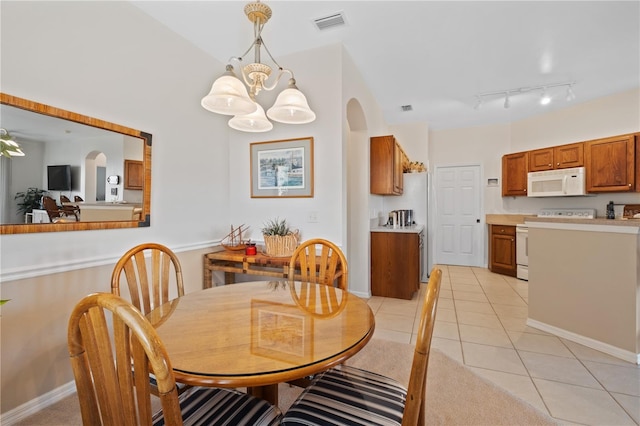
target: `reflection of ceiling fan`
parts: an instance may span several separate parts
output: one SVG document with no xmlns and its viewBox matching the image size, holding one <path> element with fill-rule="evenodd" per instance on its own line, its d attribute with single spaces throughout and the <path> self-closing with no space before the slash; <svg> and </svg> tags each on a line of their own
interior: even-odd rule
<svg viewBox="0 0 640 426">
<path fill-rule="evenodd" d="M 0 156 L 10 157 L 19 156 L 23 156 L 25 155 L 18 144 L 13 138 L 9 131 L 4 128 L 0 128 Z"/>
</svg>

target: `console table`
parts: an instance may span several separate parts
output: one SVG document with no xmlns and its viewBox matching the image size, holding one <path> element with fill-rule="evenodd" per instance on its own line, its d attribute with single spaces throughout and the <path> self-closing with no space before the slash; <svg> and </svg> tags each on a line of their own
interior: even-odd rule
<svg viewBox="0 0 640 426">
<path fill-rule="evenodd" d="M 226 250 L 203 254 L 203 289 L 210 288 L 213 286 L 212 279 L 212 271 L 221 271 L 225 272 L 225 284 L 230 284 L 235 282 L 235 274 L 237 273 L 261 276 L 268 276 L 280 278 L 288 278 L 289 264 L 290 257 L 272 257 L 259 253 L 256 255 L 247 255 L 242 251 L 236 251 Z M 342 275 L 342 271 L 339 270 L 336 274 L 335 279 Z"/>
<path fill-rule="evenodd" d="M 237 273 L 284 278 L 288 278 L 289 261 L 291 257 L 270 257 L 263 254 L 251 255 L 247 255 L 242 251 L 237 251 L 226 250 L 222 251 L 204 254 L 203 263 L 204 268 L 203 281 L 203 288 L 208 288 L 212 287 L 212 271 L 225 271 L 225 284 L 229 284 L 235 282 L 235 273 Z"/>
</svg>

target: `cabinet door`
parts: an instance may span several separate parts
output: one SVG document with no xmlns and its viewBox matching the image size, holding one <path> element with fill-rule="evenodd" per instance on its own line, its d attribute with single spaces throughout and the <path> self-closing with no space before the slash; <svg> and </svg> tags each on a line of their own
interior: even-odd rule
<svg viewBox="0 0 640 426">
<path fill-rule="evenodd" d="M 516 260 L 516 255 L 515 226 L 499 226 L 491 225 L 490 270 L 493 272 L 512 276 L 516 276 L 517 269 Z"/>
<path fill-rule="evenodd" d="M 403 193 L 403 167 L 402 163 L 403 159 L 402 151 L 399 144 L 394 141 L 393 169 L 393 193 L 399 195 Z"/>
<path fill-rule="evenodd" d="M 124 189 L 142 190 L 144 186 L 144 167 L 142 161 L 130 160 L 125 160 L 124 185 Z"/>
<path fill-rule="evenodd" d="M 581 143 L 576 143 L 559 146 L 553 148 L 554 153 L 553 156 L 555 163 L 554 167 L 557 169 L 579 167 L 584 166 L 584 143 L 580 142 Z"/>
<path fill-rule="evenodd" d="M 554 168 L 554 152 L 553 148 L 547 148 L 543 149 L 540 149 L 529 152 L 529 171 L 533 172 L 538 171 L 550 170 Z"/>
<path fill-rule="evenodd" d="M 586 188 L 587 192 L 616 192 L 633 191 L 635 187 L 635 141 L 634 134 L 585 142 L 585 160 Z"/>
<path fill-rule="evenodd" d="M 415 233 L 371 232 L 371 289 L 372 295 L 377 296 L 411 299 L 419 288 L 420 282 L 420 262 L 419 235 Z"/>
<path fill-rule="evenodd" d="M 502 196 L 527 196 L 527 183 L 528 161 L 528 152 L 523 152 L 521 153 L 516 153 L 503 156 L 502 161 Z"/>
<path fill-rule="evenodd" d="M 400 147 L 393 136 L 381 136 L 379 137 L 372 137 L 370 141 L 370 191 L 372 194 L 385 195 L 397 195 L 402 194 L 403 188 L 402 161 L 402 153 Z"/>
</svg>

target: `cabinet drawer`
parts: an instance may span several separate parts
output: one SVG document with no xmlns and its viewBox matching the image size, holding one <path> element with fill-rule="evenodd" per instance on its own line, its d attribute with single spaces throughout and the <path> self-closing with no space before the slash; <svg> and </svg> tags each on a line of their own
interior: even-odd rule
<svg viewBox="0 0 640 426">
<path fill-rule="evenodd" d="M 514 226 L 500 225 L 492 225 L 491 230 L 492 228 L 492 234 L 504 235 L 508 235 L 515 236 L 516 232 L 516 227 Z"/>
</svg>

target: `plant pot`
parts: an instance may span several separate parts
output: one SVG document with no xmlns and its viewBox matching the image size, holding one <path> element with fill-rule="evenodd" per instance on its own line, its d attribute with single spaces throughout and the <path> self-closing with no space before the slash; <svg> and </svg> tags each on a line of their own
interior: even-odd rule
<svg viewBox="0 0 640 426">
<path fill-rule="evenodd" d="M 269 256 L 274 257 L 288 257 L 292 255 L 299 243 L 299 231 L 295 231 L 284 236 L 276 235 L 263 235 L 265 246 L 264 253 Z"/>
</svg>

